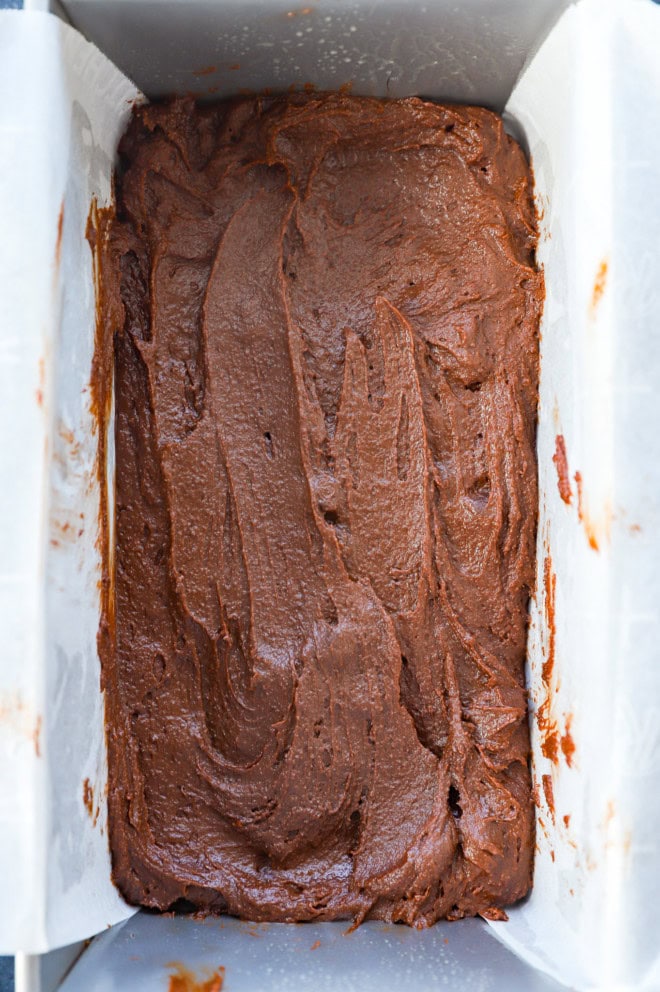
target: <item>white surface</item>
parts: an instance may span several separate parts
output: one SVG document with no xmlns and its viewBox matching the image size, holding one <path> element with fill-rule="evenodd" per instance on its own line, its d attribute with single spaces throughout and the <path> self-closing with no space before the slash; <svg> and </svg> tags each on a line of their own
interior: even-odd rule
<svg viewBox="0 0 660 992">
<path fill-rule="evenodd" d="M 660 988 L 660 926 L 652 909 L 660 893 L 660 670 L 657 661 L 660 625 L 658 577 L 660 506 L 660 346 L 654 328 L 660 318 L 660 131 L 651 122 L 660 122 L 660 9 L 640 0 L 617 5 L 590 0 L 567 12 L 515 89 L 506 109 L 523 128 L 534 165 L 537 191 L 544 213 L 539 259 L 545 270 L 547 295 L 542 330 L 538 448 L 541 498 L 538 540 L 538 588 L 530 635 L 530 684 L 535 708 L 547 697 L 540 670 L 549 643 L 544 616 L 543 565 L 548 554 L 557 577 L 555 677 L 550 708 L 562 735 L 569 717 L 576 750 L 572 769 L 563 759 L 555 766 L 540 753 L 541 736 L 533 720 L 534 775 L 542 799 L 541 775 L 552 775 L 556 822 L 543 801 L 539 813 L 534 887 L 529 900 L 509 913 L 509 924 L 492 924 L 501 939 L 532 962 L 581 988 Z M 552 457 L 557 433 L 565 435 L 573 492 L 572 507 L 561 502 Z M 583 476 L 583 503 L 600 550 L 593 550 L 578 516 L 575 471 Z M 594 287 L 604 264 L 607 268 L 602 295 L 594 304 Z"/>
<path fill-rule="evenodd" d="M 493 939 L 483 921 L 473 919 L 452 923 L 442 922 L 424 931 L 369 922 L 350 934 L 345 923 L 300 924 L 248 924 L 232 919 L 196 921 L 189 918 L 168 919 L 142 913 L 96 939 L 62 985 L 61 992 L 165 992 L 177 965 L 182 965 L 201 982 L 221 966 L 225 969 L 223 992 L 450 992 L 561 992 L 561 985 L 528 967 Z"/>
<path fill-rule="evenodd" d="M 561 736 L 571 716 L 576 752 L 572 769 L 562 760 L 553 768 L 539 753 L 539 734 L 534 730 L 535 776 L 552 775 L 557 822 L 541 807 L 534 892 L 494 933 L 529 960 L 578 988 L 660 988 L 660 936 L 653 912 L 659 894 L 660 776 L 660 668 L 657 664 L 659 590 L 657 572 L 660 514 L 660 342 L 656 329 L 660 316 L 659 93 L 660 10 L 645 0 L 584 0 L 565 15 L 515 90 L 508 107 L 532 153 L 543 214 L 540 254 L 548 285 L 543 328 L 539 455 L 541 495 L 539 567 L 548 553 L 557 576 L 556 664 L 551 706 Z M 32 947 L 72 940 L 98 930 L 109 898 L 107 850 L 84 816 L 81 787 L 84 776 L 102 784 L 104 773 L 100 698 L 93 695 L 98 676 L 94 645 L 97 599 L 90 596 L 89 577 L 99 565 L 90 543 L 71 552 L 61 591 L 54 576 L 47 601 L 39 606 L 36 563 L 17 609 L 30 609 L 13 630 L 39 633 L 39 618 L 65 618 L 65 660 L 51 655 L 48 682 L 32 677 L 43 669 L 36 636 L 31 656 L 23 644 L 16 647 L 13 668 L 3 662 L 0 685 L 50 692 L 45 754 L 59 755 L 72 769 L 56 792 L 48 792 L 41 765 L 24 742 L 16 753 L 27 776 L 13 832 L 23 823 L 21 858 L 40 850 L 43 860 L 10 867 L 46 897 L 35 915 L 28 906 L 11 934 L 30 932 Z M 265 40 L 276 30 L 263 11 L 282 12 L 281 5 L 248 0 L 241 5 L 189 3 L 184 32 L 181 3 L 72 0 L 66 7 L 88 33 L 119 52 L 151 52 L 144 77 L 185 88 L 195 69 L 198 53 L 233 36 L 237 15 Z M 68 303 L 85 306 L 48 358 L 49 394 L 60 407 L 84 434 L 90 427 L 79 392 L 89 374 L 91 294 L 89 256 L 77 226 L 67 230 L 67 284 L 78 287 Z M 459 95 L 497 105 L 521 60 L 518 37 L 507 30 L 493 37 L 490 62 L 461 67 Z M 380 70 L 370 77 L 375 92 L 409 92 L 421 78 L 428 96 L 447 97 L 453 71 L 445 65 L 424 69 L 402 41 L 393 74 Z M 39 422 L 26 404 L 27 377 L 19 397 L 31 433 L 20 440 L 29 457 L 15 462 L 25 480 L 33 470 L 38 485 L 26 490 L 20 556 L 30 547 L 37 561 L 49 537 L 28 532 L 35 495 L 45 484 Z M 560 502 L 552 457 L 556 433 L 566 436 L 570 471 L 583 474 L 586 509 L 600 550 L 592 550 L 577 515 L 576 484 L 571 508 Z M 70 193 L 79 204 L 88 203 L 95 180 L 106 196 L 110 158 L 126 107 L 117 96 L 108 129 L 103 131 L 103 167 L 96 178 L 70 167 Z M 546 697 L 539 671 L 548 643 L 542 582 L 535 602 L 530 643 L 530 686 L 535 707 Z M 170 941 L 193 939 L 189 920 L 166 921 L 136 922 L 152 967 Z M 79 503 L 90 462 L 78 472 L 67 453 L 66 472 L 52 468 L 50 503 Z M 226 954 L 250 962 L 252 987 L 272 988 L 268 958 L 233 935 Z M 45 278 L 37 294 L 34 280 L 16 297 L 21 315 L 41 306 L 53 343 L 56 328 Z M 398 37 L 417 21 L 405 4 L 355 2 L 354 11 L 394 18 Z M 124 953 L 112 934 L 97 940 L 73 971 L 71 981 L 89 973 L 90 961 L 108 962 Z M 476 21 L 456 5 L 429 1 L 427 10 L 468 37 Z M 41 204 L 44 261 L 51 260 L 61 191 Z M 50 27 L 52 50 L 38 56 L 53 80 L 52 94 L 62 93 L 62 41 Z M 417 992 L 425 970 L 441 975 L 435 935 L 419 943 Z M 252 65 L 254 88 L 275 80 L 276 48 Z M 315 46 L 303 41 L 300 81 L 318 81 Z M 493 0 L 478 7 L 503 23 L 520 5 Z M 490 985 L 454 984 L 454 988 L 514 988 L 503 965 Z M 290 974 L 295 987 L 304 989 L 307 962 L 293 956 Z M 81 105 L 106 103 L 89 79 L 80 88 Z M 56 837 L 54 867 L 45 878 L 43 837 Z M 271 952 L 281 954 L 301 928 L 285 928 Z M 594 284 L 604 261 L 608 272 L 602 297 L 593 305 Z M 65 831 L 43 830 L 54 809 Z M 33 372 L 40 353 L 34 344 L 24 367 Z M 87 577 L 72 566 L 82 548 Z M 391 971 L 401 970 L 409 949 L 406 943 Z M 294 7 L 295 32 L 309 15 Z M 313 3 L 315 18 L 337 4 Z M 32 148 L 50 147 L 35 129 Z M 331 14 L 329 33 L 346 25 Z M 334 973 L 344 965 L 343 953 L 332 958 Z M 218 86 L 246 85 L 225 75 Z M 379 954 L 375 943 L 368 968 L 375 969 Z M 14 618 L 3 590 L 0 608 Z M 132 987 L 98 983 L 89 990 Z M 58 569 L 60 550 L 44 566 Z M 126 912 L 115 897 L 114 919 Z M 120 92 L 134 92 L 115 75 Z M 23 680 L 19 664 L 34 666 Z M 135 31 L 125 33 L 129 11 Z M 26 155 L 25 174 L 36 165 Z M 459 955 L 469 964 L 467 943 Z"/>
<path fill-rule="evenodd" d="M 95 323 L 95 302 L 90 250 L 84 236 L 92 195 L 107 203 L 114 152 L 136 91 L 88 42 L 50 15 L 0 11 L 0 129 L 4 162 L 0 174 L 0 270 L 3 280 L 0 349 L 0 455 L 3 484 L 0 489 L 0 621 L 3 637 L 0 664 L 0 877 L 5 895 L 0 906 L 0 952 L 41 951 L 91 935 L 128 914 L 110 881 L 104 796 L 106 765 L 96 638 L 99 620 L 98 488 L 95 476 L 96 440 L 88 390 Z M 95 826 L 83 803 L 83 781 L 88 777 L 100 812 Z M 62 209 L 62 239 L 58 254 L 58 223 Z"/>
<path fill-rule="evenodd" d="M 22 230 L 24 201 L 28 201 L 37 216 L 44 216 L 43 237 L 34 245 L 30 261 L 14 247 L 13 237 L 0 237 L 0 268 L 3 284 L 0 300 L 0 450 L 3 483 L 0 489 L 0 624 L 3 633 L 0 678 L 0 877 L 9 892 L 35 892 L 43 869 L 44 852 L 36 831 L 36 818 L 43 812 L 43 764 L 37 757 L 37 738 L 41 747 L 40 719 L 43 713 L 43 684 L 40 676 L 41 600 L 43 557 L 42 536 L 36 522 L 42 518 L 47 472 L 43 455 L 46 431 L 45 415 L 36 402 L 37 389 L 48 392 L 47 383 L 41 384 L 39 361 L 53 322 L 50 315 L 52 262 L 56 233 L 38 154 L 42 139 L 34 120 L 25 112 L 30 90 L 16 93 L 15 112 L 2 112 L 0 128 L 3 167 L 0 171 L 0 215 L 5 233 Z M 19 942 L 20 936 L 36 930 L 30 898 L 13 905 L 9 900 L 0 909 L 0 946 L 10 952 Z M 6 103 L 15 92 L 21 54 L 12 47 L 13 36 L 2 30 L 0 19 L 0 90 Z"/>
<path fill-rule="evenodd" d="M 571 0 L 322 0 L 62 0 L 71 22 L 88 36 L 150 97 L 188 91 L 215 97 L 235 93 L 244 86 L 258 92 L 266 87 L 285 90 L 291 84 L 312 84 L 319 89 L 336 89 L 350 80 L 353 92 L 395 97 L 415 94 L 490 105 L 501 110 L 524 63 Z"/>
</svg>

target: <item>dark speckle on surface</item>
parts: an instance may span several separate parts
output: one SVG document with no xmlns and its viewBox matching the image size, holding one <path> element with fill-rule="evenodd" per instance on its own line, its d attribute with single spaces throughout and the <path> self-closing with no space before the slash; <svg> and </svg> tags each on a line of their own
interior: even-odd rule
<svg viewBox="0 0 660 992">
<path fill-rule="evenodd" d="M 0 992 L 13 992 L 14 986 L 14 975 L 13 958 L 9 957 L 0 957 Z"/>
</svg>

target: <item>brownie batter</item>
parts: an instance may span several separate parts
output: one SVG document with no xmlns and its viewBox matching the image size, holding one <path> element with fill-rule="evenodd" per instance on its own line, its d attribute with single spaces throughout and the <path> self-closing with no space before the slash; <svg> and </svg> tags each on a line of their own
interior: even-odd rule
<svg viewBox="0 0 660 992">
<path fill-rule="evenodd" d="M 123 141 L 106 290 L 108 314 L 115 313 L 116 434 L 116 630 L 104 663 L 110 760 L 110 823 L 115 882 L 130 902 L 163 909 L 191 906 L 263 921 L 373 917 L 419 925 L 479 913 L 494 915 L 529 891 L 533 829 L 524 666 L 528 598 L 533 581 L 537 494 L 535 454 L 539 316 L 544 288 L 535 264 L 536 229 L 528 164 L 497 116 L 483 109 L 436 105 L 416 99 L 386 102 L 336 95 L 241 100 L 201 108 L 186 100 L 138 109 Z"/>
</svg>

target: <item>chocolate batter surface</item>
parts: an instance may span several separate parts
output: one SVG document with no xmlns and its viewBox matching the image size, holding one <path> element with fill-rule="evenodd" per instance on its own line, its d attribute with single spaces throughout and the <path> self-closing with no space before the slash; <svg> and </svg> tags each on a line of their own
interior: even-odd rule
<svg viewBox="0 0 660 992">
<path fill-rule="evenodd" d="M 187 904 L 261 921 L 375 917 L 421 925 L 480 912 L 491 915 L 524 895 L 530 886 L 533 828 L 524 665 L 528 597 L 533 580 L 537 493 L 535 454 L 538 322 L 544 288 L 534 261 L 536 235 L 529 166 L 497 116 L 482 109 L 328 95 L 242 100 L 201 109 L 186 101 L 138 109 L 122 143 L 117 222 L 112 230 L 107 312 L 120 314 L 115 331 L 116 411 L 116 644 L 104 661 L 110 764 L 111 839 L 116 883 L 129 901 L 162 909 Z"/>
</svg>

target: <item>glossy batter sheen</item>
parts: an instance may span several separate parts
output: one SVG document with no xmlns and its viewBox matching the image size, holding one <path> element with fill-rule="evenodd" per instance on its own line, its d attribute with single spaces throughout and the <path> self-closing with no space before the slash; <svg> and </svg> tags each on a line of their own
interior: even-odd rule
<svg viewBox="0 0 660 992">
<path fill-rule="evenodd" d="M 121 314 L 115 330 L 117 498 L 116 529 L 116 645 L 104 662 L 110 759 L 111 839 L 116 883 L 129 901 L 163 909 L 188 904 L 261 921 L 376 917 L 416 924 L 498 910 L 523 896 L 530 886 L 533 828 L 523 667 L 528 603 L 533 576 L 537 496 L 535 453 L 538 323 L 543 291 L 534 260 L 536 236 L 528 163 L 496 115 L 482 109 L 438 106 L 415 99 L 388 102 L 331 95 L 238 101 L 200 109 L 187 101 L 138 109 L 121 146 L 122 167 L 107 279 L 108 314 Z"/>
</svg>

